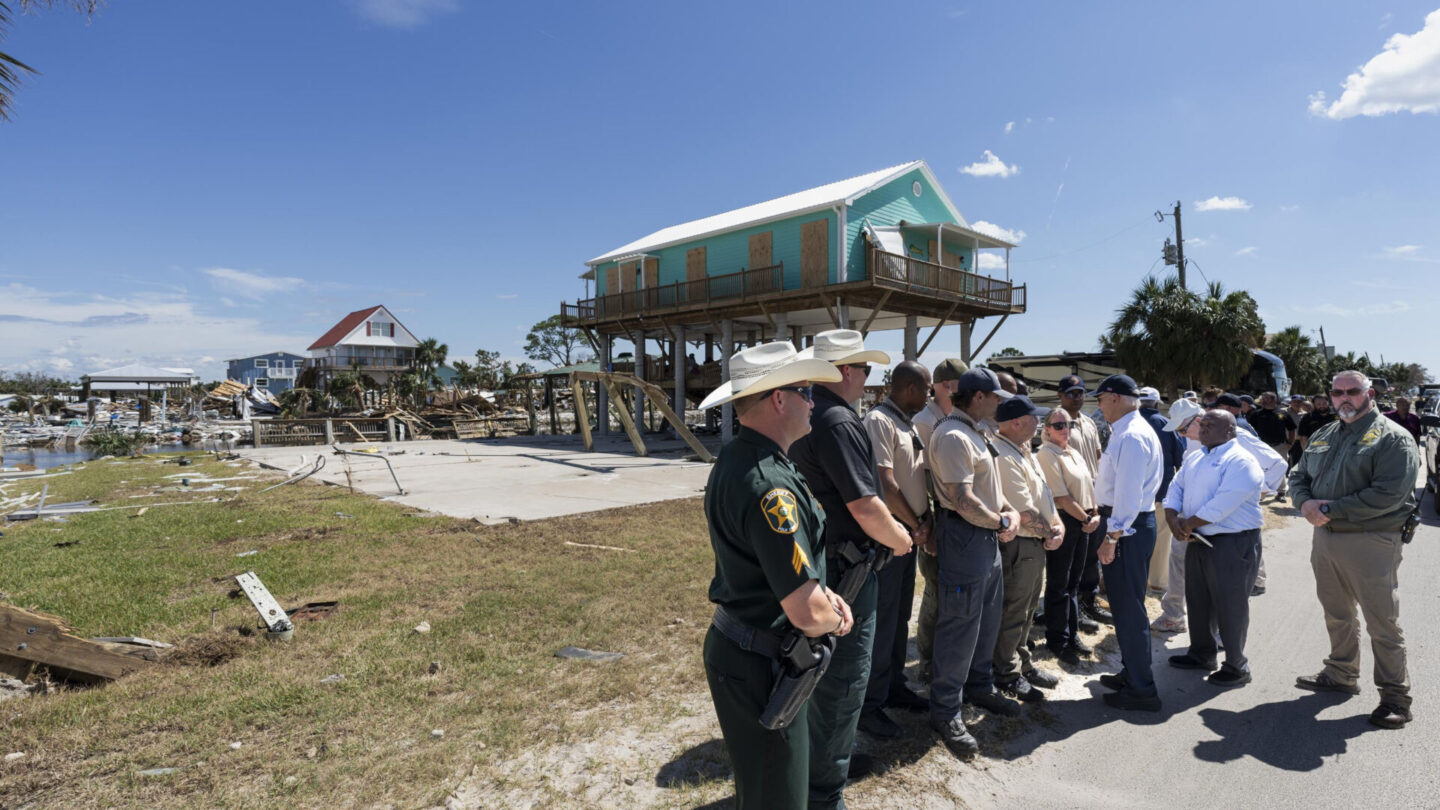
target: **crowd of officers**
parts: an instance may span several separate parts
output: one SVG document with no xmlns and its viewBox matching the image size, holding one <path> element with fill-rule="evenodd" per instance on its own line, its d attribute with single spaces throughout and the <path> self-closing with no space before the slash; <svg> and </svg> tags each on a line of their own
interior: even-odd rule
<svg viewBox="0 0 1440 810">
<path fill-rule="evenodd" d="M 865 348 L 860 332 L 832 329 L 800 353 L 787 341 L 746 348 L 731 357 L 730 376 L 700 407 L 733 402 L 741 430 L 721 452 L 707 486 L 705 509 L 717 562 L 709 597 L 718 607 L 703 650 L 707 678 L 734 769 L 737 807 L 843 807 L 846 781 L 874 765 L 854 749 L 857 729 L 882 740 L 906 733 L 886 711 L 918 711 L 957 758 L 972 759 L 980 749 L 961 716 L 962 704 L 1009 717 L 1059 684 L 1054 670 L 1036 668 L 1030 638 L 1038 613 L 1046 648 L 1061 665 L 1075 666 L 1093 654 L 1080 634 L 1113 623 L 1123 668 L 1099 677 L 1105 703 L 1117 709 L 1160 711 L 1162 701 L 1152 673 L 1150 630 L 1192 629 L 1188 651 L 1169 658 L 1170 666 L 1204 671 L 1215 687 L 1240 687 L 1252 679 L 1245 651 L 1250 596 L 1263 591 L 1261 494 L 1289 497 L 1314 529 L 1312 565 L 1333 648 L 1320 673 L 1296 679 L 1300 688 L 1358 695 L 1359 614 L 1371 633 L 1381 702 L 1370 721 L 1394 729 L 1410 720 L 1409 684 L 1395 586 L 1405 520 L 1414 513 L 1418 454 L 1407 430 L 1377 412 L 1367 377 L 1344 371 L 1308 414 L 1267 394 L 1256 407 L 1221 391 L 1187 392 L 1162 416 L 1160 393 L 1115 374 L 1090 391 L 1078 376 L 1059 381 L 1060 408 L 1040 409 L 1011 376 L 949 358 L 932 371 L 909 360 L 893 366 L 888 397 L 862 416 L 855 409 L 873 365 L 890 363 L 886 353 Z M 782 728 L 761 723 L 780 678 L 801 681 L 779 651 L 798 638 L 812 645 L 820 667 L 809 698 Z M 929 686 L 928 699 L 910 688 L 904 672 L 917 569 L 923 582 L 918 630 L 919 680 Z M 1164 596 L 1165 613 L 1151 628 L 1144 603 L 1147 590 Z M 1081 410 L 1089 396 L 1099 402 L 1095 418 Z M 1109 610 L 1096 602 L 1102 579 Z"/>
</svg>

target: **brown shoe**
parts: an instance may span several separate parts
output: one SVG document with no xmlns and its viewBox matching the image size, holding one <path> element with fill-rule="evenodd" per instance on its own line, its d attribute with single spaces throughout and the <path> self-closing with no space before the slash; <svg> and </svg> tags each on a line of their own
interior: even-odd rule
<svg viewBox="0 0 1440 810">
<path fill-rule="evenodd" d="M 1358 695 L 1360 690 L 1357 684 L 1344 684 L 1334 680 L 1327 673 L 1323 672 L 1313 676 L 1299 676 L 1296 680 L 1296 687 L 1318 692 L 1337 692 L 1352 695 Z"/>
</svg>

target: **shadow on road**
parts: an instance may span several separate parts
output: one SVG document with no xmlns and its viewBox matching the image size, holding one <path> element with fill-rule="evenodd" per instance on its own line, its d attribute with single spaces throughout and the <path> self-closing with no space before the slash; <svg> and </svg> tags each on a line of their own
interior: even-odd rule
<svg viewBox="0 0 1440 810">
<path fill-rule="evenodd" d="M 1344 701 L 1345 696 L 1329 694 L 1308 694 L 1297 699 L 1262 704 L 1240 711 L 1205 709 L 1198 712 L 1205 726 L 1223 739 L 1198 742 L 1194 752 L 1197 759 L 1223 764 L 1248 755 L 1273 767 L 1290 771 L 1311 771 L 1322 767 L 1325 757 L 1346 753 L 1349 740 L 1375 728 L 1361 715 L 1332 720 L 1319 720 L 1319 713 Z"/>
</svg>

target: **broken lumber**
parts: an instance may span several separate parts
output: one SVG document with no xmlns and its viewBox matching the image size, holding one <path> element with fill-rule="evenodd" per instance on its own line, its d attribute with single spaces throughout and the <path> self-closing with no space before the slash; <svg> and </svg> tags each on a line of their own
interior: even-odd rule
<svg viewBox="0 0 1440 810">
<path fill-rule="evenodd" d="M 0 659 L 8 659 L 48 668 L 57 678 L 87 682 L 113 680 L 145 666 L 148 662 L 142 658 L 113 651 L 102 644 L 76 637 L 59 617 L 0 604 Z"/>
</svg>

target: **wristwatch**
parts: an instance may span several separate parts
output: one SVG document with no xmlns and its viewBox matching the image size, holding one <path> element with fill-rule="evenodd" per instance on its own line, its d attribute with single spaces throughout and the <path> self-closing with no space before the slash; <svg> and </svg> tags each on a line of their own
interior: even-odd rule
<svg viewBox="0 0 1440 810">
<path fill-rule="evenodd" d="M 1113 545 L 1118 543 L 1120 538 L 1116 536 L 1112 536 L 1108 533 L 1105 538 L 1105 543 Z"/>
<path fill-rule="evenodd" d="M 1000 531 L 1008 531 L 1011 526 L 1011 520 L 1009 515 L 1002 515 L 1000 519 Z"/>
<path fill-rule="evenodd" d="M 1320 505 L 1319 510 L 1320 514 L 1329 515 L 1330 511 L 1330 505 L 1327 503 Z"/>
</svg>

